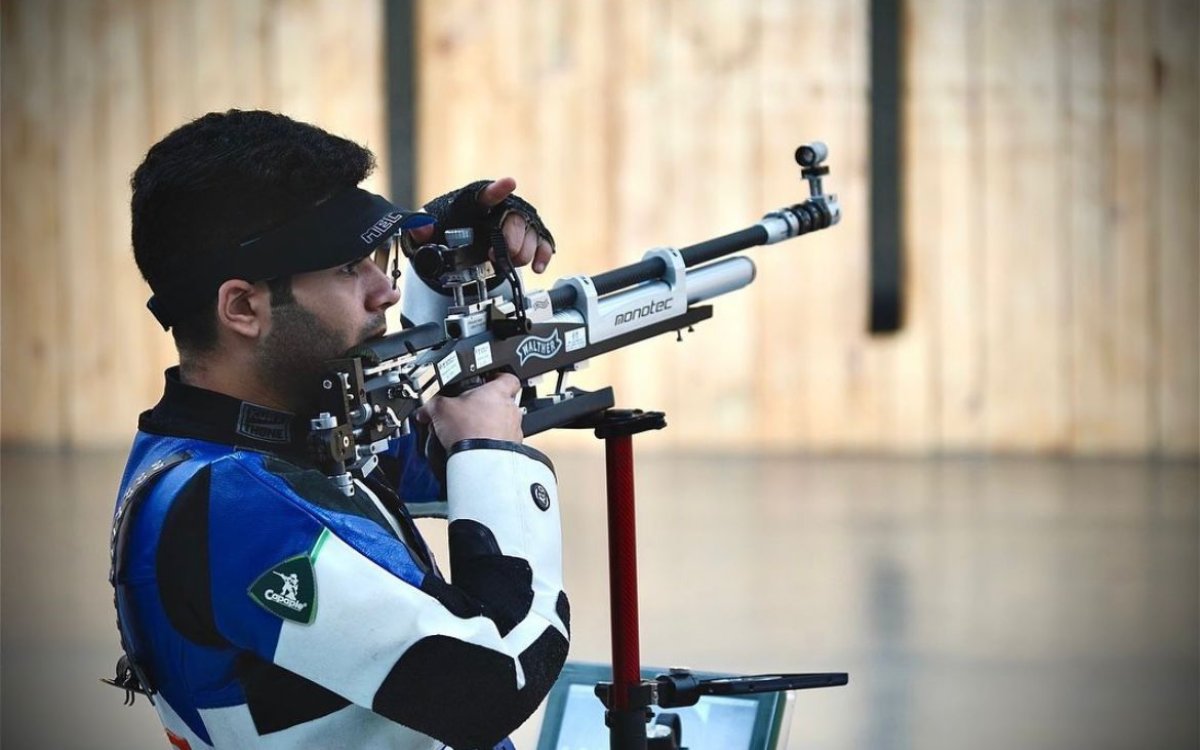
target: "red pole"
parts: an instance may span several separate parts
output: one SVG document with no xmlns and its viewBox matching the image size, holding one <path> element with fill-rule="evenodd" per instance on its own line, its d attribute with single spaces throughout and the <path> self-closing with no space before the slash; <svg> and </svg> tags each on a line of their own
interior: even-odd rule
<svg viewBox="0 0 1200 750">
<path fill-rule="evenodd" d="M 609 573 L 610 585 L 613 667 L 613 709 L 629 710 L 629 692 L 641 683 L 640 668 L 638 603 L 632 438 L 629 434 L 605 438 L 608 506 Z"/>
</svg>

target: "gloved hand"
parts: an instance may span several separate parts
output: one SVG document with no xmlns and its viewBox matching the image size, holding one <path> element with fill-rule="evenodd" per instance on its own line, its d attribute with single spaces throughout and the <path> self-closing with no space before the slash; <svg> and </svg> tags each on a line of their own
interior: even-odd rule
<svg viewBox="0 0 1200 750">
<path fill-rule="evenodd" d="M 475 244 L 490 247 L 490 234 L 497 226 L 502 230 L 514 267 L 522 267 L 531 264 L 534 271 L 540 273 L 545 270 L 554 252 L 554 238 L 541 220 L 535 207 L 513 193 L 517 184 L 511 177 L 492 182 L 485 180 L 477 181 L 433 199 L 423 209 L 435 217 L 436 225 L 431 229 L 413 231 L 413 237 L 417 242 L 444 241 L 445 229 L 467 227 L 474 229 Z"/>
</svg>

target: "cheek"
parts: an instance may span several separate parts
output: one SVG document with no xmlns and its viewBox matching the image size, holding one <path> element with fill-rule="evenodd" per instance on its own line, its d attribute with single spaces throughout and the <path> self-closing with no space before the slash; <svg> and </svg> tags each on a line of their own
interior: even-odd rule
<svg viewBox="0 0 1200 750">
<path fill-rule="evenodd" d="M 363 284 L 359 279 L 343 276 L 325 280 L 329 282 L 302 289 L 303 296 L 297 291 L 296 297 L 305 307 L 320 316 L 322 320 L 342 326 L 339 322 L 362 315 L 363 303 Z"/>
</svg>

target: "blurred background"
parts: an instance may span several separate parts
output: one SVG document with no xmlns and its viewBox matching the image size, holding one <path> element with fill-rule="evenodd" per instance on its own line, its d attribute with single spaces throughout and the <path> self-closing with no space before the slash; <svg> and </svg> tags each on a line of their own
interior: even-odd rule
<svg viewBox="0 0 1200 750">
<path fill-rule="evenodd" d="M 129 239 L 128 178 L 153 142 L 205 111 L 266 107 L 369 145 L 380 163 L 368 186 L 412 205 L 477 178 L 513 175 L 557 236 L 559 252 L 545 278 L 526 277 L 530 287 L 631 262 L 656 245 L 683 246 L 749 225 L 765 212 L 808 196 L 791 153 L 800 142 L 823 139 L 844 218 L 835 229 L 751 252 L 759 271 L 753 286 L 715 302 L 716 315 L 678 343 L 671 336 L 595 360 L 578 384 L 615 387 L 619 404 L 666 411 L 671 428 L 638 439 L 644 662 L 727 671 L 851 671 L 849 687 L 799 695 L 789 748 L 1198 748 L 1200 737 L 1200 4 L 1192 0 L 442 0 L 4 0 L 0 5 L 0 407 L 2 411 L 0 733 L 7 748 L 165 748 L 153 711 L 97 684 L 118 653 L 107 576 L 107 519 L 138 413 L 156 402 L 174 347 L 143 306 L 150 293 L 134 267 Z M 587 434 L 559 433 L 535 439 L 559 463 L 576 659 L 608 660 L 602 448 Z M 537 717 L 516 735 L 530 749 Z"/>
</svg>

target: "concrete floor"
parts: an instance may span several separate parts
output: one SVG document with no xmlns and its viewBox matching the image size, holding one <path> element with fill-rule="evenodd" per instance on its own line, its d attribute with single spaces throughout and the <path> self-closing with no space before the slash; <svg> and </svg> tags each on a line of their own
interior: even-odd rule
<svg viewBox="0 0 1200 750">
<path fill-rule="evenodd" d="M 950 749 L 1197 748 L 1200 744 L 1200 467 L 1195 463 L 1033 460 L 763 459 L 646 455 L 639 458 L 639 541 L 644 662 L 723 671 L 849 671 L 849 687 L 800 693 L 788 748 Z M 95 680 L 110 673 L 118 649 L 107 576 L 108 519 L 124 456 L 116 453 L 63 454 L 4 451 L 0 456 L 2 524 L 2 623 L 0 739 L 5 750 L 165 748 L 166 742 L 148 705 L 122 708 L 120 694 Z M 573 660 L 608 661 L 608 613 L 602 452 L 556 456 L 564 502 L 565 563 L 574 621 Z M 515 735 L 524 750 L 534 748 L 538 716 Z"/>
</svg>

